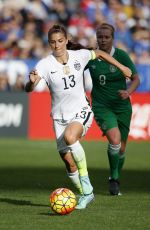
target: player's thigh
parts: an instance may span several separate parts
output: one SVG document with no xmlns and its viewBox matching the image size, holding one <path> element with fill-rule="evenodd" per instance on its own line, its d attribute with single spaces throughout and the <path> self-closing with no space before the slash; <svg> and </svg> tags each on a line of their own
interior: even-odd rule
<svg viewBox="0 0 150 230">
<path fill-rule="evenodd" d="M 121 139 L 121 135 L 120 131 L 118 127 L 115 127 L 110 129 L 106 132 L 106 136 L 109 142 L 110 143 L 114 145 L 118 145 L 120 143 Z"/>
<path fill-rule="evenodd" d="M 96 121 L 98 125 L 101 129 L 102 130 L 104 135 L 106 134 L 106 132 L 113 128 L 118 127 L 117 118 L 117 116 L 110 110 L 106 108 L 102 108 L 94 110 L 94 116 Z"/>
<path fill-rule="evenodd" d="M 69 123 L 65 130 L 64 134 L 64 138 L 67 144 L 70 145 L 74 143 L 81 138 L 83 131 L 83 127 L 81 123 L 77 121 L 73 121 L 73 122 L 71 121 L 70 125 Z"/>
<path fill-rule="evenodd" d="M 68 124 L 67 122 L 61 122 L 61 120 L 54 120 L 53 122 L 55 134 L 56 137 L 57 149 L 60 153 L 61 154 L 62 152 L 62 154 L 67 152 L 70 151 L 64 139 L 64 133 L 66 128 Z"/>
<path fill-rule="evenodd" d="M 72 120 L 71 122 L 74 123 L 72 122 L 77 122 L 81 124 L 83 129 L 82 130 L 81 136 L 84 136 L 87 132 L 90 127 L 91 127 L 93 120 L 94 115 L 92 110 L 90 106 L 85 106 L 87 107 L 84 107 L 81 109 L 79 111 L 76 115 Z"/>
</svg>

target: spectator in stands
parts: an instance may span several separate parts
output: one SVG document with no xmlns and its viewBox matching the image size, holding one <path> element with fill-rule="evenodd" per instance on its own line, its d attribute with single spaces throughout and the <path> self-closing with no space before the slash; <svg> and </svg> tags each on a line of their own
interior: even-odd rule
<svg viewBox="0 0 150 230">
<path fill-rule="evenodd" d="M 86 6 L 84 4 L 84 12 L 86 13 L 87 17 L 91 23 L 95 24 L 96 21 L 99 14 L 104 15 L 102 16 L 107 15 L 108 11 L 108 4 L 107 6 L 106 1 L 100 0 L 92 0 L 94 1 L 89 1 Z M 83 7 L 83 2 L 81 2 L 81 6 Z"/>
<path fill-rule="evenodd" d="M 10 87 L 9 83 L 8 82 L 8 77 L 6 73 L 4 72 L 0 72 L 0 93 L 2 91 L 3 92 L 7 92 L 11 90 Z"/>
<path fill-rule="evenodd" d="M 68 26 L 71 15 L 71 13 L 68 9 L 66 5 L 64 0 L 53 0 L 53 4 L 51 9 L 49 11 L 49 20 L 54 19 L 58 21 L 60 23 L 65 26 Z"/>
<path fill-rule="evenodd" d="M 75 39 L 76 41 L 77 42 L 85 46 L 88 46 L 88 39 L 96 34 L 95 33 L 95 32 L 91 22 L 90 22 L 88 18 L 87 18 L 85 13 L 79 10 L 71 17 L 69 24 L 68 31 Z"/>
<path fill-rule="evenodd" d="M 7 59 L 12 59 L 19 58 L 25 60 L 31 58 L 37 59 L 46 56 L 49 51 L 47 44 L 47 30 L 54 24 L 61 23 L 65 25 L 76 41 L 86 46 L 91 46 L 95 47 L 95 30 L 98 25 L 104 22 L 110 22 L 116 27 L 116 37 L 114 41 L 117 46 L 121 47 L 131 53 L 137 63 L 148 63 L 148 59 L 150 55 L 149 44 L 150 39 L 148 35 L 149 34 L 150 2 L 149 0 L 142 0 L 138 1 L 128 0 L 85 0 L 80 1 L 62 0 L 20 0 L 22 1 L 14 0 L 1 1 L 0 8 L 0 58 Z M 127 19 L 123 21 L 120 15 L 124 15 Z M 145 58 L 141 59 L 140 56 Z"/>
<path fill-rule="evenodd" d="M 24 76 L 19 74 L 18 73 L 14 86 L 13 84 L 12 90 L 16 92 L 20 92 L 24 90 Z"/>
<path fill-rule="evenodd" d="M 115 34 L 115 43 L 119 42 L 123 43 L 126 48 L 130 51 L 133 50 L 133 44 L 134 46 L 133 41 L 132 34 L 129 28 L 128 27 L 127 21 L 127 17 L 125 13 L 120 13 L 116 15 L 115 24 L 115 29 L 116 27 Z"/>
</svg>

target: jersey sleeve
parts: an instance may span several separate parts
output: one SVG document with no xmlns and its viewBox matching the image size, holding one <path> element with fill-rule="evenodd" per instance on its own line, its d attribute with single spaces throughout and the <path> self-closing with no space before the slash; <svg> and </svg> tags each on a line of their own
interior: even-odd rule
<svg viewBox="0 0 150 230">
<path fill-rule="evenodd" d="M 92 51 L 91 49 L 91 58 L 92 60 L 96 59 L 96 54 L 93 49 Z"/>
<path fill-rule="evenodd" d="M 48 75 L 47 66 L 44 59 L 41 60 L 36 64 L 35 69 L 36 69 L 39 76 L 46 81 L 46 82 L 48 86 L 49 81 L 48 80 Z"/>
<path fill-rule="evenodd" d="M 90 60 L 92 60 L 96 58 L 96 55 L 94 51 L 92 50 L 80 49 L 82 50 L 79 50 L 81 58 L 82 58 L 83 61 L 84 59 L 86 66 L 87 64 Z"/>
</svg>

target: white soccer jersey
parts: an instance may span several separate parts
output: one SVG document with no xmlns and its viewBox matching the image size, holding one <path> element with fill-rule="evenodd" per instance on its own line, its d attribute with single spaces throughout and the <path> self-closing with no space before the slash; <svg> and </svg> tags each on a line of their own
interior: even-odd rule
<svg viewBox="0 0 150 230">
<path fill-rule="evenodd" d="M 80 109 L 88 104 L 85 94 L 83 83 L 83 71 L 86 65 L 91 58 L 92 60 L 92 55 L 93 55 L 92 51 L 83 49 L 75 51 L 68 49 L 69 58 L 67 64 L 64 65 L 58 62 L 54 56 L 50 55 L 44 58 L 37 63 L 36 69 L 40 77 L 44 79 L 49 87 L 52 99 L 52 110 L 51 114 L 54 119 L 62 119 L 67 120 L 73 117 Z"/>
</svg>

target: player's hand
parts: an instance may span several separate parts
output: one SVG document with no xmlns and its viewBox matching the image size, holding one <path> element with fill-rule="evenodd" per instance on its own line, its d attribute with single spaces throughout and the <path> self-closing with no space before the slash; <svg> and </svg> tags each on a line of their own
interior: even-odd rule
<svg viewBox="0 0 150 230">
<path fill-rule="evenodd" d="M 122 71 L 125 77 L 127 78 L 131 78 L 132 74 L 132 72 L 128 67 L 124 66 L 122 67 Z"/>
<path fill-rule="evenodd" d="M 126 90 L 120 90 L 118 91 L 120 96 L 123 100 L 124 100 L 128 98 L 129 96 L 129 92 Z"/>
<path fill-rule="evenodd" d="M 41 79 L 36 70 L 32 70 L 29 75 L 29 78 L 32 83 L 34 83 L 40 80 Z"/>
</svg>

